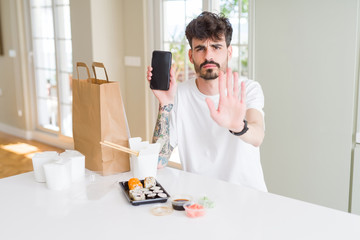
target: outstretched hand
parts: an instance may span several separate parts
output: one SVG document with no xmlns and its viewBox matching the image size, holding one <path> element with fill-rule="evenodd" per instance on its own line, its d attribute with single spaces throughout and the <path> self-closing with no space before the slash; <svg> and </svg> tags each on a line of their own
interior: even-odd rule
<svg viewBox="0 0 360 240">
<path fill-rule="evenodd" d="M 162 106 L 175 103 L 174 102 L 174 98 L 176 93 L 177 84 L 176 83 L 175 74 L 173 68 L 174 67 L 171 67 L 170 72 L 170 80 L 169 89 L 165 91 L 166 90 L 152 90 L 154 94 L 158 100 L 161 106 Z M 152 67 L 148 66 L 147 75 L 147 79 L 150 85 L 150 83 L 152 75 Z"/>
<path fill-rule="evenodd" d="M 241 91 L 239 99 L 238 73 L 236 72 L 232 73 L 232 70 L 228 67 L 226 75 L 220 70 L 219 77 L 219 94 L 220 96 L 218 108 L 216 110 L 214 103 L 210 98 L 206 98 L 206 102 L 209 108 L 212 119 L 219 125 L 235 132 L 242 132 L 244 125 L 243 119 L 244 120 L 246 113 L 246 104 L 245 83 L 241 81 Z M 231 83 L 233 78 L 233 84 Z"/>
</svg>

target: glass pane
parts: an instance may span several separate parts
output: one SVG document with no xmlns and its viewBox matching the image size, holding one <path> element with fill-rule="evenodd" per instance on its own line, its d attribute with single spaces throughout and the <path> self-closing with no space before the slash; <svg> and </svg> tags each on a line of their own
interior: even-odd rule
<svg viewBox="0 0 360 240">
<path fill-rule="evenodd" d="M 232 59 L 229 61 L 228 65 L 231 69 L 232 67 L 232 71 L 239 72 L 239 47 L 237 46 L 232 45 L 233 50 L 232 55 Z"/>
<path fill-rule="evenodd" d="M 34 53 L 35 67 L 39 68 L 43 68 L 55 70 L 56 69 L 55 58 L 55 52 L 54 41 L 51 39 L 35 39 L 34 42 Z"/>
<path fill-rule="evenodd" d="M 49 98 L 47 97 L 57 98 L 57 94 L 56 73 L 55 71 L 44 70 L 40 69 L 36 69 L 36 86 L 37 96 L 43 98 Z"/>
<path fill-rule="evenodd" d="M 202 0 L 189 0 L 191 1 L 186 1 L 186 25 L 193 19 L 197 17 L 198 15 L 202 13 Z"/>
<path fill-rule="evenodd" d="M 230 19 L 229 19 L 231 24 L 233 28 L 233 32 L 231 44 L 238 44 L 239 42 L 239 37 L 240 39 L 239 32 L 239 22 L 238 18 L 232 18 Z"/>
<path fill-rule="evenodd" d="M 249 0 L 243 0 L 241 1 L 242 7 L 242 14 L 245 16 L 247 16 L 248 12 L 249 4 Z"/>
<path fill-rule="evenodd" d="M 70 73 L 61 73 L 60 76 L 60 84 L 61 88 L 60 95 L 61 103 L 67 104 L 71 104 L 72 102 L 72 74 Z"/>
<path fill-rule="evenodd" d="M 39 7 L 37 8 L 32 8 L 32 27 L 33 37 L 36 38 L 54 38 L 53 19 L 52 8 L 50 7 Z"/>
<path fill-rule="evenodd" d="M 70 14 L 70 10 L 69 6 L 58 6 L 57 8 L 56 6 L 58 25 L 58 34 L 57 38 L 60 39 L 71 39 L 71 33 Z"/>
<path fill-rule="evenodd" d="M 202 0 L 184 0 L 182 1 L 164 1 L 164 37 L 163 42 L 165 50 L 171 51 L 173 55 L 173 63 L 175 66 L 176 77 L 178 81 L 182 82 L 194 76 L 195 74 L 189 61 L 187 53 L 188 51 L 188 43 L 185 36 L 185 29 L 187 24 L 194 18 L 199 15 L 202 11 Z"/>
<path fill-rule="evenodd" d="M 69 5 L 69 0 L 56 0 L 56 4 L 59 5 Z"/>
<path fill-rule="evenodd" d="M 187 57 L 185 45 L 185 43 L 181 44 L 171 42 L 169 43 L 165 43 L 164 46 L 165 50 L 173 52 L 172 53 L 172 61 L 175 73 L 175 78 L 176 76 L 177 81 L 183 82 L 185 79 L 185 64 Z"/>
<path fill-rule="evenodd" d="M 240 53 L 241 69 L 241 75 L 244 76 L 248 76 L 248 48 L 247 46 L 243 46 L 241 47 L 240 48 Z"/>
<path fill-rule="evenodd" d="M 220 9 L 221 13 L 223 13 L 226 17 L 231 18 L 238 18 L 239 8 L 239 0 L 220 0 Z"/>
<path fill-rule="evenodd" d="M 240 18 L 240 32 L 241 30 L 240 39 L 240 43 L 242 44 L 246 44 L 247 46 L 248 42 L 248 19 L 246 18 Z"/>
<path fill-rule="evenodd" d="M 164 41 L 175 41 L 180 42 L 182 39 L 184 35 L 185 27 L 185 2 L 183 1 L 165 1 L 164 4 L 164 11 L 163 9 L 164 15 Z"/>
<path fill-rule="evenodd" d="M 62 134 L 66 136 L 72 137 L 72 106 L 68 104 L 62 104 L 61 107 L 61 114 L 62 118 L 61 122 L 62 130 Z"/>
<path fill-rule="evenodd" d="M 59 131 L 58 118 L 57 114 L 58 110 L 57 100 L 55 100 L 47 98 L 38 98 L 37 107 L 38 105 L 38 121 L 40 125 L 41 126 L 47 129 L 53 130 L 55 131 Z"/>
<path fill-rule="evenodd" d="M 237 0 L 221 0 L 220 3 L 220 11 L 227 17 L 228 17 L 233 29 L 232 41 L 230 42 L 233 44 L 238 44 L 240 36 L 239 35 L 239 1 Z"/>
<path fill-rule="evenodd" d="M 52 1 L 50 0 L 31 0 L 31 6 L 34 7 L 50 6 L 52 5 Z"/>
<path fill-rule="evenodd" d="M 72 41 L 70 40 L 60 40 L 58 41 L 58 45 L 59 63 L 60 71 L 71 72 L 73 71 L 72 58 Z"/>
</svg>

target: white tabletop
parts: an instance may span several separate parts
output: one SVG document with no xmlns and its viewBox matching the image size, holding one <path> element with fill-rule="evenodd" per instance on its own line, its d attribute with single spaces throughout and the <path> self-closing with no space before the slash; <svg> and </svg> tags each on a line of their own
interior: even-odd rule
<svg viewBox="0 0 360 240">
<path fill-rule="evenodd" d="M 360 216 L 355 215 L 267 193 L 262 192 L 166 167 L 158 171 L 157 179 L 167 192 L 171 195 L 182 193 L 189 194 L 196 198 L 206 195 L 215 201 L 216 207 L 208 210 L 205 216 L 195 219 L 187 217 L 183 211 L 175 211 L 171 214 L 166 216 L 153 216 L 149 210 L 155 205 L 132 206 L 127 200 L 116 182 L 128 180 L 131 176 L 130 172 L 120 174 L 107 177 L 103 177 L 87 172 L 86 181 L 82 181 L 72 185 L 71 189 L 64 191 L 54 191 L 47 189 L 46 184 L 35 182 L 33 172 L 23 174 L 11 177 L 0 179 L 0 239 L 44 239 L 48 240 L 63 239 L 80 239 L 84 240 L 99 239 L 168 239 L 284 239 L 317 239 L 360 239 Z"/>
</svg>

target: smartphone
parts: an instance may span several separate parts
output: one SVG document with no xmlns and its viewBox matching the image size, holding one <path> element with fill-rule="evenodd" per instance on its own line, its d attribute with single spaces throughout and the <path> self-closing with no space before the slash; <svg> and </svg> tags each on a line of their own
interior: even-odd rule
<svg viewBox="0 0 360 240">
<path fill-rule="evenodd" d="M 167 90 L 169 89 L 170 81 L 170 71 L 172 60 L 172 56 L 171 52 L 165 51 L 159 51 L 155 50 L 152 54 L 152 60 L 151 65 L 153 69 L 152 71 L 152 75 L 150 83 L 150 88 L 156 90 Z"/>
</svg>

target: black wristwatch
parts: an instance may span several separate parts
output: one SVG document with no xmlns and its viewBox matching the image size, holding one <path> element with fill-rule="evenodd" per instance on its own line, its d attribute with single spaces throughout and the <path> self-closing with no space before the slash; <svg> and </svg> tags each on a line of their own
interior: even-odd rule
<svg viewBox="0 0 360 240">
<path fill-rule="evenodd" d="M 231 133 L 236 136 L 240 136 L 244 134 L 248 131 L 249 128 L 247 126 L 247 122 L 244 118 L 243 123 L 244 121 L 244 127 L 242 131 L 240 132 L 234 132 L 230 130 L 229 129 L 230 133 Z"/>
</svg>

